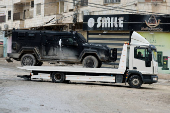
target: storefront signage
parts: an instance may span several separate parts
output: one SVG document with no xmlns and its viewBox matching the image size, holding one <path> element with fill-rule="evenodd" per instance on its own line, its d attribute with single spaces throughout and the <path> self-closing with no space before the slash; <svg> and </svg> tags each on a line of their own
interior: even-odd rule
<svg viewBox="0 0 170 113">
<path fill-rule="evenodd" d="M 157 31 L 169 31 L 170 19 L 170 15 L 146 15 L 128 14 L 124 14 L 120 15 L 85 15 L 83 21 L 83 30 L 104 30 L 121 31 Z"/>
<path fill-rule="evenodd" d="M 117 27 L 115 28 L 119 27 L 123 28 L 123 22 L 124 18 L 122 17 L 117 18 L 119 17 L 105 17 L 101 18 L 103 17 L 98 17 L 97 20 L 97 24 L 96 24 L 98 29 L 99 28 L 101 27 L 104 28 L 110 28 Z M 88 21 L 88 27 L 93 28 L 95 24 L 95 20 L 92 18 L 91 17 Z"/>
<path fill-rule="evenodd" d="M 163 29 L 161 28 L 155 28 L 160 25 L 160 21 L 162 20 L 159 19 L 157 20 L 154 15 L 150 15 L 152 16 L 147 20 L 145 20 L 145 22 L 147 26 L 147 27 L 144 28 L 143 26 L 141 29 L 141 31 L 163 31 Z"/>
</svg>

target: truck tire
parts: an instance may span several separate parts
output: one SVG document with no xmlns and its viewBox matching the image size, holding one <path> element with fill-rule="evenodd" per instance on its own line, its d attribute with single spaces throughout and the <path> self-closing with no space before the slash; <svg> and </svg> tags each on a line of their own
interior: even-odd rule
<svg viewBox="0 0 170 113">
<path fill-rule="evenodd" d="M 141 80 L 140 76 L 136 75 L 133 75 L 129 78 L 128 83 L 130 86 L 130 87 L 135 88 L 140 88 L 142 84 L 142 80 Z"/>
<path fill-rule="evenodd" d="M 96 57 L 89 55 L 90 56 L 86 56 L 83 60 L 83 67 L 88 68 L 98 68 L 99 64 L 99 62 Z"/>
<path fill-rule="evenodd" d="M 35 57 L 31 54 L 26 54 L 22 56 L 21 61 L 21 65 L 24 66 L 35 66 L 36 62 L 36 61 Z"/>
<path fill-rule="evenodd" d="M 57 83 L 63 83 L 65 80 L 65 75 L 63 73 L 53 72 L 51 78 L 52 76 L 52 82 Z"/>
</svg>

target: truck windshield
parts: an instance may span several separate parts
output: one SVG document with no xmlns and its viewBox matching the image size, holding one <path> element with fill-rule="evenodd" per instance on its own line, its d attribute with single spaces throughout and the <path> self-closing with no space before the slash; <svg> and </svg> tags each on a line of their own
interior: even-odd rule
<svg viewBox="0 0 170 113">
<path fill-rule="evenodd" d="M 78 33 L 77 33 L 79 38 L 82 43 L 86 43 L 86 40 L 82 34 Z"/>
<path fill-rule="evenodd" d="M 152 50 L 153 57 L 154 61 L 157 61 L 157 52 L 154 50 Z"/>
</svg>

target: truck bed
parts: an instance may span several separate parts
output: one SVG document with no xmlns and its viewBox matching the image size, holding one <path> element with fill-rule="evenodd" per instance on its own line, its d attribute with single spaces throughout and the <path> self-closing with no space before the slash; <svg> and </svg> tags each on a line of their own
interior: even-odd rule
<svg viewBox="0 0 170 113">
<path fill-rule="evenodd" d="M 122 69 L 108 68 L 87 68 L 79 67 L 63 66 L 65 67 L 59 66 L 25 66 L 23 67 L 18 67 L 19 69 L 23 69 L 33 71 L 46 71 L 50 72 L 48 71 L 55 72 L 53 71 L 64 72 L 76 72 L 91 73 L 99 73 L 114 74 L 124 74 L 125 70 L 126 69 Z"/>
</svg>

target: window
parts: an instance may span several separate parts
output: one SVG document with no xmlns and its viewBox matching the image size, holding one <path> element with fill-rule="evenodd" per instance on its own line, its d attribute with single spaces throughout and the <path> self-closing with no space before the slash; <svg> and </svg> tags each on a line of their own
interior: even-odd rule
<svg viewBox="0 0 170 113">
<path fill-rule="evenodd" d="M 5 16 L 0 16 L 0 23 L 6 22 L 6 16 L 4 15 Z"/>
<path fill-rule="evenodd" d="M 35 38 L 35 34 L 31 33 L 29 33 L 28 36 L 28 40 L 34 40 Z"/>
<path fill-rule="evenodd" d="M 18 33 L 18 39 L 20 40 L 24 40 L 26 35 L 25 33 Z"/>
<path fill-rule="evenodd" d="M 87 6 L 88 4 L 88 0 L 81 0 L 81 6 Z"/>
<path fill-rule="evenodd" d="M 165 2 L 165 0 L 137 0 L 140 2 Z"/>
<path fill-rule="evenodd" d="M 34 6 L 34 1 L 31 1 L 31 8 L 35 7 Z"/>
<path fill-rule="evenodd" d="M 8 11 L 8 20 L 12 19 L 11 18 L 11 11 Z"/>
<path fill-rule="evenodd" d="M 152 50 L 153 58 L 156 62 L 157 60 L 157 52 L 154 50 Z"/>
<path fill-rule="evenodd" d="M 120 3 L 120 0 L 104 0 L 104 2 L 105 4 L 110 3 Z"/>
<path fill-rule="evenodd" d="M 40 3 L 38 4 L 37 5 L 37 15 L 41 15 L 41 3 Z"/>
<path fill-rule="evenodd" d="M 74 41 L 71 37 L 69 38 L 62 38 L 62 44 L 65 45 L 73 45 Z"/>
<path fill-rule="evenodd" d="M 149 54 L 148 49 L 142 48 L 135 48 L 134 51 L 134 58 L 142 60 L 148 59 Z"/>
</svg>

